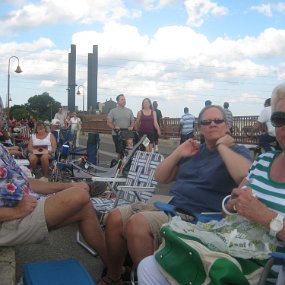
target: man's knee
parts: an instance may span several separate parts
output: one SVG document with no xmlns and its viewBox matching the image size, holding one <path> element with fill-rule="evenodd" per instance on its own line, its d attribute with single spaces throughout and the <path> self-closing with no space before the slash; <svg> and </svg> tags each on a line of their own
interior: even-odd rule
<svg viewBox="0 0 285 285">
<path fill-rule="evenodd" d="M 121 227 L 121 229 L 123 225 L 123 221 L 122 216 L 119 210 L 117 209 L 113 209 L 108 215 L 106 222 L 107 228 L 111 228 L 112 229 Z"/>
<path fill-rule="evenodd" d="M 127 223 L 126 228 L 128 238 L 131 238 L 137 236 L 146 236 L 144 235 L 152 236 L 152 233 L 148 221 L 142 214 L 138 213 L 129 218 Z"/>
<path fill-rule="evenodd" d="M 63 192 L 67 200 L 68 200 L 72 203 L 73 202 L 76 204 L 83 205 L 87 204 L 86 205 L 90 203 L 91 205 L 89 193 L 86 191 L 82 191 L 77 187 L 73 187 L 68 189 L 67 189 Z"/>
</svg>

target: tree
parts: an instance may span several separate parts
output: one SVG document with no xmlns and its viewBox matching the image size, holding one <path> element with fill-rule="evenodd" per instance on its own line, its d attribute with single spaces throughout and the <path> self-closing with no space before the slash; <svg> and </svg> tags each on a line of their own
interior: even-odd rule
<svg viewBox="0 0 285 285">
<path fill-rule="evenodd" d="M 34 116 L 37 120 L 41 120 L 43 121 L 47 120 L 51 120 L 54 116 L 56 112 L 61 105 L 61 103 L 56 101 L 46 92 L 45 92 L 40 95 L 36 95 L 30 98 L 29 99 L 27 104 L 25 104 L 27 110 L 28 110 L 29 114 Z"/>
<path fill-rule="evenodd" d="M 15 118 L 18 121 L 22 119 L 23 118 L 28 118 L 29 114 L 29 112 L 26 108 L 25 105 L 14 105 L 10 108 L 10 112 L 11 118 Z"/>
</svg>

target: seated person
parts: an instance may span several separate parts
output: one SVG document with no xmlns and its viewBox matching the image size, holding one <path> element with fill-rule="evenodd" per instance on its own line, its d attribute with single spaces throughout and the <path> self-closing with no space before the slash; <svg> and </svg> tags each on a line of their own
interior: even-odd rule
<svg viewBox="0 0 285 285">
<path fill-rule="evenodd" d="M 274 241 L 278 244 L 277 240 L 285 242 L 285 228 L 284 224 L 285 208 L 285 174 L 284 170 L 285 160 L 285 84 L 277 86 L 273 91 L 272 96 L 272 113 L 271 120 L 276 132 L 276 136 L 282 151 L 273 151 L 265 153 L 258 157 L 252 165 L 249 173 L 239 186 L 233 190 L 230 198 L 225 205 L 225 211 L 228 214 L 235 213 L 247 220 L 249 224 L 255 223 L 260 224 L 265 232 L 265 234 L 256 235 L 259 239 L 263 238 L 266 233 L 270 241 Z M 163 274 L 164 270 L 161 271 L 153 255 L 144 259 L 140 264 L 138 270 L 138 279 L 140 285 L 153 284 L 170 284 L 167 279 L 166 274 Z M 249 270 L 254 267 L 260 269 L 254 259 L 255 257 L 246 258 L 247 267 L 242 267 L 247 273 L 252 275 Z M 236 259 L 238 252 L 231 256 Z M 188 267 L 190 271 L 192 267 L 190 263 Z M 235 261 L 242 263 L 242 260 Z"/>
<path fill-rule="evenodd" d="M 25 244 L 40 243 L 48 240 L 48 231 L 62 227 L 72 223 L 78 223 L 80 231 L 86 241 L 100 256 L 104 264 L 106 264 L 106 251 L 104 235 L 90 200 L 89 190 L 101 185 L 97 183 L 73 182 L 64 183 L 52 182 L 44 182 L 36 179 L 28 178 L 12 157 L 4 146 L 0 143 L 0 168 L 1 172 L 0 181 L 0 246 L 13 246 Z M 0 96 L 0 126 L 2 126 L 3 103 Z M 39 198 L 39 194 L 55 194 Z"/>
<path fill-rule="evenodd" d="M 50 160 L 54 155 L 56 150 L 57 145 L 55 137 L 52 133 L 48 132 L 47 131 L 46 127 L 42 122 L 38 122 L 36 125 L 35 132 L 30 139 L 28 145 L 29 156 L 29 160 L 31 165 L 31 171 L 34 172 L 37 167 L 38 164 L 40 164 L 42 169 L 43 177 L 45 177 L 48 181 L 48 172 Z M 36 146 L 48 146 L 48 152 L 43 154 L 35 153 L 34 148 Z"/>
<path fill-rule="evenodd" d="M 134 143 L 134 139 L 132 138 L 127 138 L 126 141 L 126 150 L 125 148 L 126 152 L 126 156 L 127 155 L 131 154 L 133 149 Z"/>
<path fill-rule="evenodd" d="M 175 181 L 169 193 L 174 197 L 170 203 L 187 212 L 221 211 L 221 203 L 225 195 L 229 194 L 231 190 L 238 185 L 247 174 L 251 163 L 251 157 L 249 151 L 243 146 L 233 144 L 233 138 L 227 134 L 228 127 L 225 114 L 222 107 L 213 105 L 203 108 L 198 118 L 198 125 L 205 138 L 205 143 L 199 146 L 198 142 L 190 139 L 180 145 L 157 167 L 155 175 L 157 181 L 161 183 L 169 183 Z M 161 240 L 159 231 L 162 224 L 168 221 L 167 216 L 164 212 L 155 210 L 138 211 L 130 206 L 122 208 L 117 208 L 108 215 L 106 227 L 106 240 L 108 255 L 107 275 L 101 280 L 100 285 L 117 282 L 119 284 L 125 258 L 128 250 L 135 268 L 143 258 L 152 254 Z"/>
</svg>

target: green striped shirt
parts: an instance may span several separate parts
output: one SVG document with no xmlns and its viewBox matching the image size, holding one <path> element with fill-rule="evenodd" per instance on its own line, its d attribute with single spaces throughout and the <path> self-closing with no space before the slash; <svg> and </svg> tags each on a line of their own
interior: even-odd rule
<svg viewBox="0 0 285 285">
<path fill-rule="evenodd" d="M 271 179 L 270 172 L 271 167 L 274 160 L 277 156 L 282 153 L 279 151 L 271 151 L 273 152 L 268 152 L 261 155 L 255 160 L 251 167 L 247 178 L 250 182 L 248 186 L 252 188 L 254 193 L 256 194 L 260 201 L 266 205 L 273 210 L 285 216 L 285 183 L 277 182 Z"/>
</svg>

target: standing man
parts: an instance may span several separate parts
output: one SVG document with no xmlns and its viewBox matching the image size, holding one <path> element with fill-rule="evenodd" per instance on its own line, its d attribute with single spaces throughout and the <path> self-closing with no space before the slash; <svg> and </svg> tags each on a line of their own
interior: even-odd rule
<svg viewBox="0 0 285 285">
<path fill-rule="evenodd" d="M 205 104 L 205 107 L 213 105 L 211 104 L 213 103 L 209 100 L 206 100 L 204 104 Z"/>
<path fill-rule="evenodd" d="M 232 112 L 227 108 L 229 108 L 229 104 L 228 102 L 224 102 L 223 108 L 224 106 L 224 112 L 225 112 L 228 124 L 230 133 L 232 134 L 233 132 L 233 116 Z"/>
<path fill-rule="evenodd" d="M 112 135 L 115 146 L 116 152 L 117 153 L 119 158 L 122 151 L 121 146 L 121 141 L 117 132 L 115 131 L 122 130 L 126 130 L 133 131 L 134 126 L 134 122 L 135 122 L 133 113 L 130 109 L 125 107 L 126 103 L 126 100 L 124 95 L 123 94 L 119 94 L 116 98 L 117 103 L 117 107 L 111 110 L 107 116 L 107 124 L 112 130 Z"/>
<path fill-rule="evenodd" d="M 63 112 L 63 110 L 62 107 L 58 108 L 58 112 L 55 114 L 54 119 L 58 119 L 60 123 L 60 127 L 63 128 L 65 127 L 66 114 L 67 113 Z"/>
<path fill-rule="evenodd" d="M 153 107 L 155 112 L 156 110 L 157 120 L 158 124 L 161 130 L 162 122 L 163 124 L 162 118 L 162 114 L 160 110 L 156 108 L 158 107 L 158 105 L 157 101 L 153 101 Z M 158 139 L 159 137 L 156 129 L 154 129 L 154 148 L 157 153 L 158 151 Z"/>
<path fill-rule="evenodd" d="M 256 129 L 260 129 L 262 126 L 262 124 L 265 124 L 267 129 L 266 133 L 263 134 L 259 136 L 259 146 L 264 149 L 265 152 L 270 151 L 271 151 L 271 144 L 273 143 L 277 143 L 275 135 L 275 129 L 272 125 L 270 120 L 271 116 L 271 98 L 267 98 L 264 103 L 264 107 L 259 116 L 257 122 L 254 127 Z"/>
<path fill-rule="evenodd" d="M 194 136 L 194 127 L 195 117 L 191 114 L 189 112 L 189 108 L 187 107 L 184 108 L 184 113 L 181 118 L 180 121 L 180 128 L 179 130 L 181 138 L 180 140 L 180 144 L 181 144 L 190 138 L 193 138 Z"/>
</svg>

